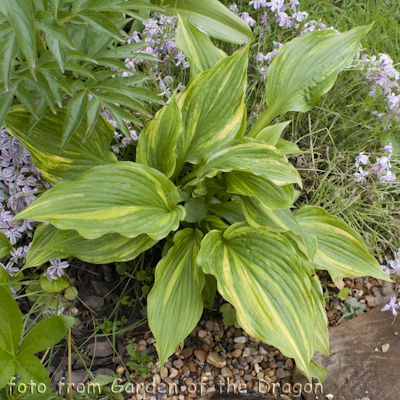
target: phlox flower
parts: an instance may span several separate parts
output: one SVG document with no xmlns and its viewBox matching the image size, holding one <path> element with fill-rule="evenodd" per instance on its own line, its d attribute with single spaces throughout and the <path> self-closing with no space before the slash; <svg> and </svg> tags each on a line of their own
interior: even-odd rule
<svg viewBox="0 0 400 400">
<path fill-rule="evenodd" d="M 252 18 L 250 16 L 247 12 L 243 12 L 241 16 L 242 19 L 250 26 L 254 26 L 255 22 L 256 21 Z"/>
<path fill-rule="evenodd" d="M 381 270 L 382 268 L 383 272 L 385 272 L 388 277 L 390 278 L 391 272 L 390 268 L 386 265 L 381 265 Z"/>
<path fill-rule="evenodd" d="M 2 263 L 0 263 L 0 264 L 7 273 L 12 277 L 19 272 L 19 268 L 18 267 L 14 267 L 14 262 L 10 261 L 11 262 L 8 262 L 6 266 Z"/>
<path fill-rule="evenodd" d="M 380 183 L 389 182 L 390 185 L 393 185 L 396 181 L 396 175 L 389 170 L 388 170 L 384 176 L 379 177 Z"/>
<path fill-rule="evenodd" d="M 368 171 L 364 171 L 362 167 L 359 167 L 359 172 L 353 174 L 356 178 L 356 182 L 365 183 L 366 183 L 367 179 L 368 175 L 369 177 L 369 173 Z"/>
<path fill-rule="evenodd" d="M 266 0 L 252 0 L 254 1 L 250 1 L 249 3 L 250 7 L 252 4 L 256 10 L 260 8 L 261 7 L 266 7 Z"/>
<path fill-rule="evenodd" d="M 399 276 L 400 274 L 400 259 L 396 259 L 394 260 L 389 260 L 389 262 L 388 262 L 390 266 L 393 270 L 393 272 L 396 272 Z"/>
<path fill-rule="evenodd" d="M 281 11 L 284 7 L 284 1 L 282 0 L 272 0 L 271 2 L 267 2 L 266 5 L 266 6 L 271 8 L 271 11 L 277 11 L 277 12 Z"/>
<path fill-rule="evenodd" d="M 43 275 L 50 281 L 59 279 L 58 278 L 58 277 L 59 276 L 55 275 L 54 270 L 50 270 L 50 269 L 49 267 Z"/>
<path fill-rule="evenodd" d="M 395 303 L 396 301 L 396 297 L 392 297 L 389 303 L 383 307 L 381 311 L 384 311 L 391 310 L 394 316 L 398 315 L 396 309 L 399 308 L 399 305 Z"/>
<path fill-rule="evenodd" d="M 62 277 L 64 273 L 63 269 L 68 268 L 69 266 L 68 262 L 64 261 L 63 263 L 60 259 L 51 259 L 50 262 L 51 266 L 49 268 L 48 266 L 48 271 L 52 274 L 58 273 L 56 274 L 60 277 Z"/>
<path fill-rule="evenodd" d="M 293 24 L 292 20 L 291 19 L 287 14 L 286 12 L 280 11 L 282 12 L 278 12 L 278 17 L 277 21 L 280 27 L 291 28 Z"/>
<path fill-rule="evenodd" d="M 364 154 L 365 152 L 364 150 L 362 153 L 361 151 L 357 157 L 355 157 L 355 167 L 357 167 L 358 168 L 360 163 L 365 164 L 365 165 L 368 164 L 369 158 L 368 160 L 368 156 Z"/>
<path fill-rule="evenodd" d="M 236 4 L 234 2 L 229 8 L 230 10 L 236 14 L 238 13 L 238 8 Z"/>
<path fill-rule="evenodd" d="M 385 150 L 389 152 L 389 157 L 387 158 L 390 158 L 393 153 L 393 148 L 392 143 L 387 144 L 389 145 L 384 146 L 382 150 Z"/>
</svg>

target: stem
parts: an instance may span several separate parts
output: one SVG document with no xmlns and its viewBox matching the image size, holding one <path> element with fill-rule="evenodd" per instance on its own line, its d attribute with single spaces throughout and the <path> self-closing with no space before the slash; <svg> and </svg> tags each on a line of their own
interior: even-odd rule
<svg viewBox="0 0 400 400">
<path fill-rule="evenodd" d="M 255 138 L 259 132 L 270 124 L 270 123 L 277 114 L 275 109 L 273 108 L 275 107 L 268 107 L 268 109 L 263 112 L 250 131 L 246 137 L 250 137 Z"/>
</svg>

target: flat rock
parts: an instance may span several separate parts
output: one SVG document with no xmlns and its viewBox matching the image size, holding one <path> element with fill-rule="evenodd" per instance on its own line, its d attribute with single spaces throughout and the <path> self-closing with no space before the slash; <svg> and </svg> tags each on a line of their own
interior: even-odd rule
<svg viewBox="0 0 400 400">
<path fill-rule="evenodd" d="M 330 357 L 319 354 L 313 360 L 328 368 L 327 376 L 322 385 L 324 394 L 330 393 L 334 395 L 333 400 L 357 400 L 366 397 L 372 400 L 393 400 L 399 398 L 400 388 L 400 382 L 398 378 L 400 374 L 400 337 L 393 333 L 400 331 L 400 318 L 395 319 L 390 311 L 382 312 L 380 307 L 340 325 L 329 328 L 330 344 Z M 318 398 L 318 394 L 303 394 L 306 400 L 314 400 Z M 301 383 L 301 379 L 305 379 L 296 371 L 293 381 Z M 387 352 L 383 353 L 381 349 L 386 343 L 390 346 Z"/>
<path fill-rule="evenodd" d="M 100 357 L 105 357 L 109 356 L 113 354 L 113 350 L 112 347 L 108 341 L 102 341 L 104 342 L 97 341 L 97 342 L 90 344 L 87 346 L 87 350 L 89 350 L 88 354 L 89 356 Z"/>
<path fill-rule="evenodd" d="M 212 365 L 218 368 L 222 368 L 226 366 L 226 359 L 217 353 L 216 352 L 212 352 L 208 354 L 207 358 L 207 362 Z"/>
</svg>

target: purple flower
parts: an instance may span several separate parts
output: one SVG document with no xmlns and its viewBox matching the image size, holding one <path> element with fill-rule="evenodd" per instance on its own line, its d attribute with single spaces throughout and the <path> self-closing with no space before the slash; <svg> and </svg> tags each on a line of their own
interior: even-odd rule
<svg viewBox="0 0 400 400">
<path fill-rule="evenodd" d="M 243 12 L 241 16 L 241 17 L 249 26 L 253 26 L 255 24 L 255 20 L 252 18 L 250 16 L 247 12 Z"/>
<path fill-rule="evenodd" d="M 260 8 L 262 5 L 262 7 L 266 7 L 266 0 L 252 0 L 254 1 L 250 1 L 249 3 L 250 7 L 252 4 L 256 10 Z"/>
<path fill-rule="evenodd" d="M 361 151 L 357 157 L 355 157 L 355 167 L 357 167 L 358 168 L 360 163 L 365 164 L 365 165 L 368 164 L 369 160 L 367 155 L 363 154 L 366 152 L 364 150 L 362 153 Z"/>
<path fill-rule="evenodd" d="M 382 150 L 385 150 L 389 152 L 389 159 L 393 153 L 393 148 L 392 143 L 390 143 L 382 148 L 384 149 Z"/>
<path fill-rule="evenodd" d="M 291 28 L 293 24 L 292 20 L 291 19 L 287 14 L 288 13 L 281 11 L 283 12 L 278 12 L 278 17 L 277 21 L 280 27 Z"/>
<path fill-rule="evenodd" d="M 385 305 L 382 309 L 381 311 L 384 311 L 391 310 L 394 316 L 398 315 L 396 309 L 399 308 L 399 305 L 395 303 L 396 301 L 396 297 L 392 297 L 389 304 Z"/>
<path fill-rule="evenodd" d="M 396 175 L 389 170 L 388 170 L 384 176 L 379 177 L 380 183 L 389 182 L 390 185 L 393 185 L 396 181 Z"/>
<path fill-rule="evenodd" d="M 369 172 L 368 171 L 364 171 L 362 167 L 359 167 L 359 171 L 360 172 L 352 174 L 356 177 L 356 182 L 365 183 L 366 183 L 367 179 L 365 179 L 369 176 Z"/>
<path fill-rule="evenodd" d="M 48 272 L 49 270 L 51 274 L 58 273 L 56 274 L 60 277 L 63 276 L 64 272 L 63 269 L 68 268 L 69 266 L 68 262 L 64 261 L 63 263 L 60 259 L 51 259 L 50 262 L 51 266 L 48 268 Z"/>
<path fill-rule="evenodd" d="M 259 62 L 263 62 L 265 60 L 265 56 L 261 53 L 258 53 L 256 57 L 256 61 Z"/>
<path fill-rule="evenodd" d="M 9 240 L 12 245 L 14 245 L 16 244 L 18 239 L 22 238 L 22 235 L 17 228 L 11 228 L 13 229 L 6 230 L 2 230 L 2 231 Z"/>
<path fill-rule="evenodd" d="M 59 279 L 57 278 L 59 277 L 55 275 L 53 270 L 52 272 L 49 267 L 43 275 L 50 281 Z"/>
<path fill-rule="evenodd" d="M 390 279 L 390 275 L 392 271 L 391 271 L 389 267 L 385 265 L 381 265 L 381 268 L 386 274 Z"/>
<path fill-rule="evenodd" d="M 266 6 L 271 8 L 271 11 L 277 11 L 277 12 L 281 11 L 282 8 L 284 8 L 284 1 L 282 0 L 273 0 L 270 2 L 266 3 Z"/>
<path fill-rule="evenodd" d="M 399 276 L 400 274 L 400 259 L 396 259 L 394 260 L 389 260 L 389 262 L 388 262 L 390 266 L 393 270 L 393 272 L 396 272 Z"/>
<path fill-rule="evenodd" d="M 234 2 L 229 8 L 230 10 L 236 14 L 238 13 L 238 8 L 236 4 Z"/>
<path fill-rule="evenodd" d="M 12 277 L 19 272 L 19 269 L 20 268 L 12 266 L 15 264 L 12 262 L 8 262 L 6 266 L 2 263 L 0 263 L 0 264 L 8 274 Z"/>
<path fill-rule="evenodd" d="M 299 13 L 295 13 L 292 15 L 292 19 L 294 19 L 298 21 L 298 22 L 302 22 L 302 21 L 307 19 L 308 17 L 308 13 L 306 12 L 297 12 Z"/>
<path fill-rule="evenodd" d="M 20 247 L 17 249 L 13 249 L 11 253 L 11 260 L 16 263 L 17 263 L 19 259 L 23 259 L 24 257 L 24 247 Z"/>
</svg>

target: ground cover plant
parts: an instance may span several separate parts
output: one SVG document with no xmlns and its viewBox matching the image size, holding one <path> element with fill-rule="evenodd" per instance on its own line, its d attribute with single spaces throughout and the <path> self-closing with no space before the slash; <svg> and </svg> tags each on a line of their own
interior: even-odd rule
<svg viewBox="0 0 400 400">
<path fill-rule="evenodd" d="M 302 185 L 300 177 L 285 155 L 301 152 L 297 147 L 279 138 L 286 123 L 268 126 L 274 117 L 289 111 L 307 111 L 314 107 L 322 95 L 330 89 L 336 79 L 338 70 L 350 63 L 361 39 L 370 27 L 357 28 L 342 34 L 333 31 L 313 32 L 288 43 L 272 63 L 268 75 L 266 100 L 269 107 L 247 133 L 244 100 L 247 78 L 248 44 L 228 57 L 212 44 L 208 37 L 180 16 L 177 44 L 192 65 L 192 79 L 184 91 L 171 97 L 168 104 L 158 112 L 154 121 L 149 122 L 139 138 L 135 162 L 115 162 L 90 168 L 82 174 L 81 165 L 70 162 L 73 170 L 67 171 L 45 162 L 36 164 L 45 176 L 57 176 L 58 183 L 15 217 L 50 223 L 37 228 L 24 268 L 40 265 L 51 259 L 73 256 L 89 262 L 128 261 L 168 236 L 164 255 L 156 269 L 154 286 L 148 297 L 149 324 L 157 341 L 157 350 L 162 364 L 197 324 L 203 309 L 203 297 L 208 303 L 215 295 L 216 286 L 223 297 L 236 307 L 239 324 L 250 334 L 281 349 L 286 356 L 295 358 L 297 366 L 307 377 L 318 376 L 322 381 L 325 371 L 311 361 L 315 348 L 324 353 L 329 351 L 322 292 L 314 270 L 325 269 L 337 277 L 372 275 L 388 281 L 378 262 L 366 251 L 358 234 L 341 221 L 318 207 L 303 207 L 294 216 L 291 211 L 295 195 L 293 184 Z M 26 117 L 26 112 L 17 108 L 7 116 L 6 125 L 11 134 L 22 137 L 19 125 Z M 99 128 L 99 134 L 105 141 L 100 151 L 107 154 L 106 128 Z M 83 147 L 78 157 L 84 160 L 87 150 Z M 24 138 L 28 144 L 35 139 Z"/>
<path fill-rule="evenodd" d="M 130 31 L 131 40 L 139 44 L 140 49 L 134 51 L 158 57 L 163 63 L 147 62 L 136 58 L 119 61 L 136 76 L 139 72 L 152 78 L 138 83 L 154 92 L 160 92 L 168 106 L 160 110 L 155 120 L 147 123 L 137 145 L 125 147 L 137 137 L 133 126 L 127 125 L 132 138 L 120 142 L 121 131 L 117 119 L 103 107 L 98 111 L 115 126 L 112 127 L 100 115 L 86 141 L 89 126 L 84 116 L 77 122 L 76 137 L 71 137 L 60 157 L 59 153 L 65 115 L 61 109 L 56 117 L 43 113 L 43 120 L 35 121 L 16 97 L 8 118 L 9 129 L 31 153 L 40 173 L 34 167 L 28 151 L 22 150 L 16 137 L 11 140 L 16 160 L 21 151 L 25 151 L 25 172 L 36 176 L 37 182 L 27 179 L 21 195 L 19 185 L 13 200 L 8 203 L 14 206 L 9 214 L 4 215 L 4 232 L 15 245 L 21 239 L 22 228 L 29 233 L 37 227 L 31 219 L 10 221 L 12 217 L 35 199 L 31 191 L 39 189 L 38 194 L 52 183 L 69 191 L 67 182 L 78 182 L 84 172 L 102 163 L 105 168 L 117 163 L 117 158 L 108 151 L 111 145 L 119 160 L 128 160 L 150 166 L 139 174 L 120 183 L 113 193 L 118 195 L 119 202 L 141 175 L 145 187 L 149 175 L 158 188 L 149 191 L 156 199 L 165 184 L 169 188 L 169 200 L 178 194 L 179 229 L 176 233 L 161 232 L 160 219 L 146 220 L 155 229 L 131 238 L 111 231 L 96 239 L 83 239 L 76 227 L 56 230 L 57 219 L 48 220 L 52 225 L 38 225 L 31 251 L 25 245 L 14 250 L 3 236 L 4 255 L 12 250 L 15 262 L 24 268 L 39 266 L 50 260 L 50 267 L 41 275 L 40 283 L 28 286 L 29 292 L 34 292 L 45 288 L 50 294 L 65 290 L 65 297 L 72 300 L 78 294 L 64 271 L 68 263 L 57 258 L 72 258 L 72 256 L 95 263 L 131 260 L 158 242 L 154 235 L 166 236 L 163 257 L 156 269 L 156 282 L 148 299 L 149 322 L 156 336 L 160 359 L 166 359 L 196 324 L 204 305 L 209 308 L 215 295 L 217 281 L 213 278 L 213 271 L 218 280 L 219 292 L 237 308 L 231 310 L 242 315 L 242 325 L 250 333 L 266 342 L 274 344 L 296 359 L 302 372 L 323 377 L 324 372 L 310 361 L 313 347 L 311 336 L 304 342 L 305 328 L 292 337 L 297 341 L 290 349 L 280 336 L 254 323 L 256 314 L 264 318 L 267 309 L 253 300 L 243 302 L 240 285 L 229 285 L 230 274 L 218 274 L 215 265 L 227 265 L 246 282 L 256 263 L 261 269 L 268 263 L 254 256 L 254 248 L 261 254 L 268 251 L 271 243 L 284 249 L 300 279 L 287 274 L 289 284 L 274 288 L 282 297 L 288 314 L 274 327 L 275 332 L 303 315 L 311 321 L 308 329 L 312 330 L 313 311 L 318 334 L 313 344 L 326 351 L 324 302 L 314 270 L 327 269 L 333 277 L 363 276 L 369 274 L 385 278 L 379 270 L 379 264 L 368 255 L 359 235 L 338 220 L 316 207 L 305 207 L 293 215 L 289 210 L 300 192 L 293 189 L 292 183 L 281 181 L 283 168 L 278 177 L 262 163 L 255 172 L 252 158 L 243 172 L 243 157 L 222 158 L 224 164 L 213 166 L 212 172 L 206 169 L 208 160 L 227 149 L 247 150 L 248 154 L 263 147 L 254 145 L 274 145 L 278 151 L 271 151 L 290 175 L 290 164 L 277 156 L 280 152 L 292 157 L 305 187 L 296 203 L 320 205 L 332 214 L 340 216 L 361 234 L 372 254 L 378 254 L 382 264 L 390 248 L 394 251 L 398 247 L 394 233 L 399 226 L 392 211 L 398 201 L 398 190 L 388 172 L 396 172 L 396 157 L 378 141 L 384 141 L 396 110 L 392 90 L 395 91 L 396 73 L 389 59 L 382 56 L 371 62 L 371 56 L 361 60 L 357 71 L 354 62 L 350 65 L 351 53 L 356 52 L 356 39 L 345 63 L 335 65 L 332 81 L 339 70 L 349 70 L 341 73 L 335 87 L 314 109 L 312 96 L 306 97 L 307 112 L 278 114 L 272 117 L 267 112 L 262 116 L 274 124 L 255 135 L 254 123 L 265 109 L 265 82 L 271 62 L 280 52 L 281 44 L 272 44 L 272 38 L 284 44 L 294 37 L 318 29 L 324 30 L 324 24 L 307 20 L 305 13 L 296 8 L 297 2 L 290 2 L 285 9 L 279 8 L 279 2 L 239 2 L 236 7 L 228 2 L 233 14 L 238 14 L 247 25 L 252 25 L 257 45 L 246 49 L 250 56 L 245 57 L 243 48 L 235 53 L 239 46 L 224 44 L 223 42 L 213 41 L 229 54 L 234 53 L 229 59 L 233 70 L 234 59 L 240 70 L 226 75 L 243 73 L 247 66 L 247 82 L 241 81 L 239 97 L 245 95 L 246 109 L 241 105 L 226 113 L 238 124 L 239 116 L 247 115 L 241 120 L 240 130 L 221 120 L 220 125 L 212 128 L 224 138 L 219 149 L 217 142 L 204 143 L 198 139 L 206 129 L 190 117 L 193 109 L 187 105 L 215 85 L 220 90 L 222 72 L 218 78 L 208 78 L 214 82 L 211 85 L 203 75 L 208 71 L 215 71 L 217 63 L 228 62 L 226 54 L 212 45 L 207 36 L 181 17 L 175 43 L 177 20 L 159 13 L 144 21 L 144 31 Z M 358 252 L 346 261 L 354 267 L 361 256 L 370 269 L 349 270 L 349 265 L 338 265 L 338 254 L 327 249 L 337 239 L 343 247 L 343 240 L 350 235 L 353 242 L 346 242 L 357 247 Z M 165 320 L 180 309 L 180 321 L 189 315 L 185 329 L 176 329 L 178 324 L 168 329 L 153 321 L 165 307 Z M 298 293 L 292 284 L 298 280 L 309 289 L 314 284 L 313 300 L 301 293 L 305 306 L 300 312 L 293 312 L 293 304 L 301 305 L 298 298 L 291 303 L 292 294 Z M 6 285 L 19 292 L 23 274 L 11 262 L 5 267 L 10 277 Z M 351 112 L 337 118 L 346 123 L 336 124 L 337 111 L 346 99 L 353 103 L 347 110 L 362 110 L 363 128 Z M 308 218 L 318 219 L 322 227 L 317 236 L 324 236 L 325 244 L 316 243 L 311 227 L 306 227 Z M 385 272 L 392 277 L 398 268 L 398 255 L 388 262 Z M 182 125 L 193 127 L 193 138 L 182 144 Z M 103 332 L 115 333 L 115 326 L 124 322 L 108 320 L 103 323 Z M 200 30 L 213 34 L 213 24 L 207 26 L 207 20 L 190 20 L 201 26 Z M 375 99 L 381 98 L 379 116 L 384 116 L 385 124 L 370 113 L 378 108 Z M 370 88 L 365 82 L 369 79 L 371 85 L 377 82 L 373 100 L 367 100 Z M 280 267 L 271 252 L 264 255 L 270 266 Z M 239 88 L 225 81 L 224 97 Z M 348 95 L 342 97 L 344 83 L 353 72 L 352 86 L 347 85 Z M 318 146 L 331 140 L 338 154 Z M 7 186 L 14 192 L 14 172 L 9 173 Z M 189 283 L 194 288 L 192 302 L 186 300 Z M 368 166 L 362 153 L 357 160 L 353 159 L 359 150 L 367 150 Z M 150 288 L 151 276 L 142 288 L 142 299 Z M 316 90 L 315 100 L 329 88 L 328 84 Z M 203 119 L 198 117 L 201 122 L 216 119 L 217 110 Z M 297 142 L 305 151 L 281 139 L 283 131 L 286 139 Z M 153 215 L 155 210 L 141 204 L 141 210 Z M 159 107 L 144 103 L 149 118 L 148 110 L 154 111 Z M 353 100 L 354 91 L 358 89 L 360 103 Z M 387 308 L 395 313 L 397 306 L 393 301 Z M 5 148 L 11 139 L 4 129 Z M 170 181 L 161 178 L 153 169 L 161 171 Z M 293 172 L 292 181 L 300 184 L 298 175 Z M 256 282 L 272 282 L 272 275 Z M 346 142 L 347 158 L 340 156 Z M 203 87 L 193 82 L 201 76 Z M 218 254 L 215 248 L 224 250 L 228 256 Z M 262 26 L 268 9 L 268 23 Z M 158 134 L 167 130 L 170 137 Z M 370 205 L 371 212 L 365 213 L 366 205 Z M 360 139 L 357 143 L 351 141 L 352 136 Z M 350 205 L 342 199 L 354 199 Z M 178 301 L 167 301 L 178 295 Z M 32 274 L 25 279 L 38 279 Z M 164 152 L 173 156 L 160 157 Z M 99 185 L 105 180 L 99 175 Z M 167 2 L 160 2 L 158 6 L 168 5 Z M 88 104 L 94 100 L 88 95 Z M 111 172 L 109 182 L 115 178 Z M 249 249 L 240 244 L 239 238 Z M 360 194 L 354 194 L 354 186 Z M 371 200 L 371 192 L 377 199 Z M 100 199 L 96 196 L 96 208 Z M 380 166 L 380 172 L 373 165 Z M 263 240 L 264 246 L 257 246 Z"/>
</svg>

